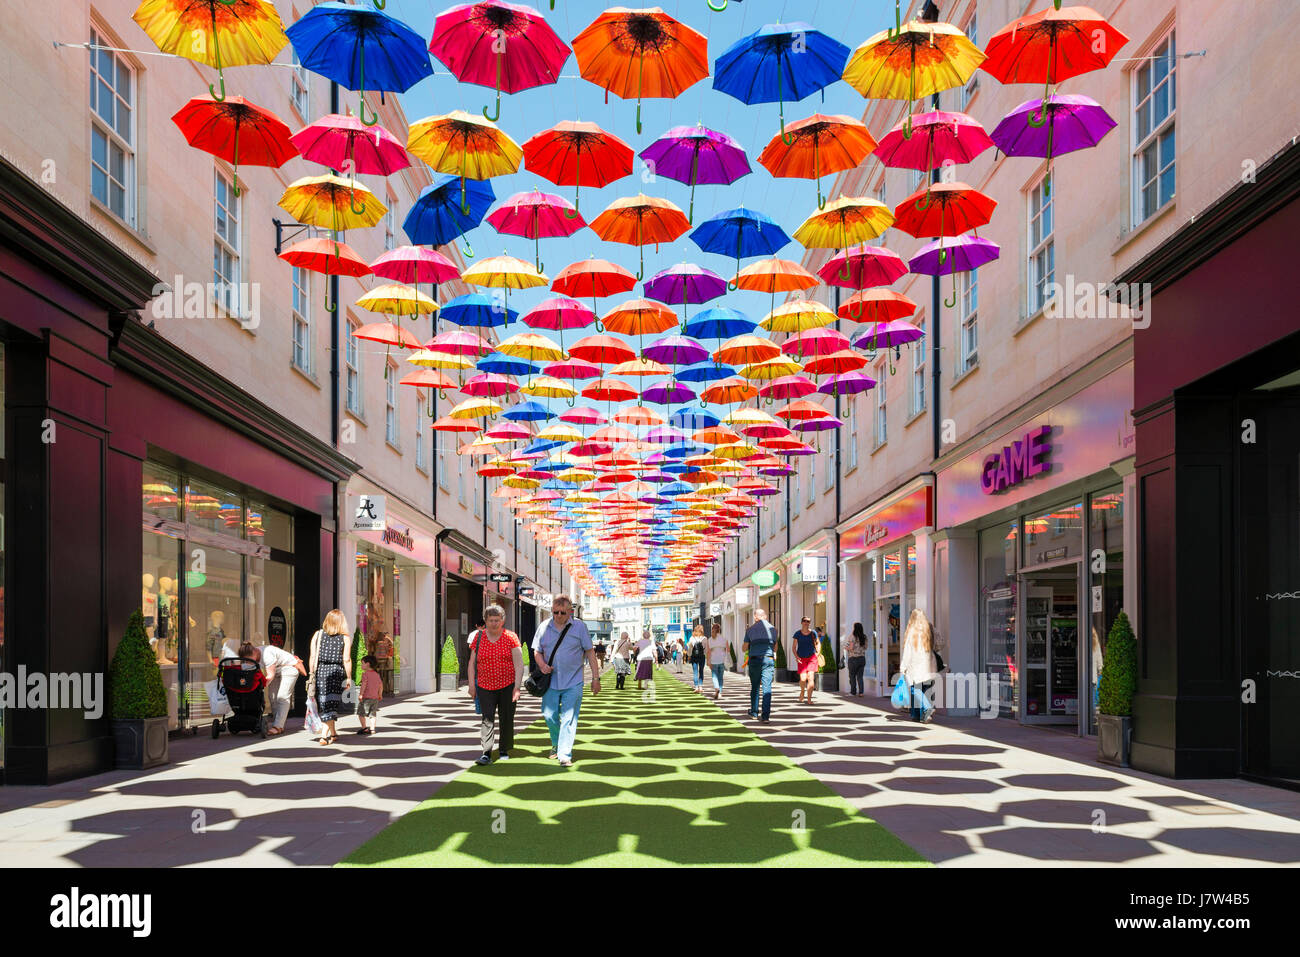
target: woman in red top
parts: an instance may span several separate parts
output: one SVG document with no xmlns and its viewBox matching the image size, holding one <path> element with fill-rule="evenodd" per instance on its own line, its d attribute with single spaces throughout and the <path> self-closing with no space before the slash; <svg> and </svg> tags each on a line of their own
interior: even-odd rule
<svg viewBox="0 0 1300 957">
<path fill-rule="evenodd" d="M 507 760 L 513 743 L 515 708 L 522 688 L 523 662 L 519 637 L 504 628 L 504 611 L 499 605 L 491 605 L 484 611 L 484 626 L 474 643 L 468 666 L 468 694 L 480 704 L 482 718 L 480 735 L 483 753 L 476 763 L 486 765 L 492 762 L 491 754 L 495 741 L 495 717 L 499 707 L 501 718 L 501 735 L 499 760 Z"/>
</svg>

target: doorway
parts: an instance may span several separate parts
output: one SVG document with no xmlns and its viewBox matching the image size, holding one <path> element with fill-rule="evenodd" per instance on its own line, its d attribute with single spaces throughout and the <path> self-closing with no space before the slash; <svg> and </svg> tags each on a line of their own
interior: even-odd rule
<svg viewBox="0 0 1300 957">
<path fill-rule="evenodd" d="M 1027 724 L 1078 724 L 1080 712 L 1079 685 L 1079 594 L 1080 564 L 1073 562 L 1063 566 L 1023 573 L 1019 590 L 1022 604 L 1020 616 L 1023 626 L 1020 630 L 1020 720 Z"/>
</svg>

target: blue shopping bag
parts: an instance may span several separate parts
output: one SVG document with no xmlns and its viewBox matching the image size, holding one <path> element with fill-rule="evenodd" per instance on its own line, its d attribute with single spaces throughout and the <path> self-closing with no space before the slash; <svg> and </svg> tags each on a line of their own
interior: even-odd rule
<svg viewBox="0 0 1300 957">
<path fill-rule="evenodd" d="M 912 690 L 905 677 L 900 676 L 892 692 L 890 700 L 892 705 L 899 710 L 908 710 L 910 706 Z"/>
<path fill-rule="evenodd" d="M 919 688 L 912 688 L 913 708 L 919 712 L 922 720 L 924 720 L 928 713 L 934 710 L 934 706 L 926 694 Z"/>
</svg>

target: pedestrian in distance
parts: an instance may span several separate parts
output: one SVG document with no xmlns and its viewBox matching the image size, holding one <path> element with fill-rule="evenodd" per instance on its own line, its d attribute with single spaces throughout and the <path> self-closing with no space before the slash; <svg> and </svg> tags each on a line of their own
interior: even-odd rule
<svg viewBox="0 0 1300 957">
<path fill-rule="evenodd" d="M 306 675 L 307 671 L 300 658 L 275 645 L 266 645 L 254 650 L 256 659 L 261 665 L 269 686 L 268 694 L 272 707 L 272 717 L 268 735 L 273 736 L 283 733 L 289 711 L 292 705 L 294 689 L 299 675 Z"/>
<path fill-rule="evenodd" d="M 500 605 L 489 605 L 483 615 L 484 626 L 479 630 L 468 664 L 468 693 L 481 706 L 480 742 L 483 751 L 476 763 L 483 766 L 491 763 L 493 747 L 496 743 L 496 717 L 500 714 L 500 737 L 499 760 L 508 760 L 514 743 L 514 718 L 518 699 L 523 686 L 523 657 L 519 637 L 505 627 L 505 614 Z"/>
<path fill-rule="evenodd" d="M 616 689 L 624 689 L 626 677 L 631 673 L 630 659 L 630 652 L 633 644 L 627 631 L 623 631 L 614 649 L 613 665 L 616 677 Z"/>
<path fill-rule="evenodd" d="M 864 678 L 866 659 L 866 645 L 867 639 L 861 622 L 854 622 L 853 629 L 846 643 L 846 652 L 850 686 L 850 695 L 859 697 L 864 696 Z"/>
<path fill-rule="evenodd" d="M 378 661 L 378 673 L 381 679 L 383 697 L 393 696 L 393 666 L 394 644 L 388 633 L 380 630 L 375 637 L 373 655 Z"/>
<path fill-rule="evenodd" d="M 933 629 L 925 613 L 918 608 L 914 608 L 909 616 L 900 654 L 900 671 L 913 690 L 911 697 L 911 715 L 914 720 L 928 723 L 934 717 L 934 707 L 922 701 L 940 670 L 934 649 Z"/>
<path fill-rule="evenodd" d="M 550 734 L 552 746 L 550 757 L 558 760 L 561 766 L 571 767 L 584 686 L 584 662 L 590 666 L 592 695 L 599 694 L 600 674 L 591 636 L 585 623 L 573 617 L 573 607 L 568 595 L 558 595 L 553 599 L 551 619 L 534 646 L 534 658 L 541 672 L 552 676 L 548 689 L 542 697 L 541 709 Z"/>
<path fill-rule="evenodd" d="M 383 693 L 383 685 L 379 659 L 373 655 L 367 655 L 362 658 L 362 675 L 358 713 L 360 725 L 358 733 L 366 735 L 375 733 L 377 726 L 377 718 Z"/>
<path fill-rule="evenodd" d="M 801 621 L 801 628 L 792 636 L 797 664 L 800 691 L 798 701 L 811 704 L 815 687 L 815 677 L 819 668 L 819 645 L 818 634 L 812 630 L 810 617 L 804 616 Z"/>
<path fill-rule="evenodd" d="M 318 714 L 323 725 L 319 741 L 320 745 L 329 745 L 337 740 L 336 721 L 340 713 L 344 713 L 344 694 L 352 685 L 352 637 L 345 617 L 339 609 L 333 609 L 325 616 L 321 628 L 313 636 L 310 648 L 308 686 L 308 694 L 316 699 Z"/>
<path fill-rule="evenodd" d="M 714 692 L 713 696 L 716 701 L 720 697 L 726 666 L 728 650 L 728 642 L 723 636 L 722 625 L 716 621 L 712 627 L 712 632 L 706 643 L 706 651 L 711 672 Z"/>
<path fill-rule="evenodd" d="M 706 636 L 702 626 L 696 625 L 693 631 L 689 647 L 688 655 L 692 669 L 693 690 L 698 693 L 703 693 L 704 672 L 706 663 Z"/>
<path fill-rule="evenodd" d="M 644 629 L 642 637 L 634 646 L 637 664 L 636 677 L 638 690 L 643 690 L 643 681 L 653 681 L 653 670 L 659 649 L 657 643 L 652 639 L 648 629 Z"/>
<path fill-rule="evenodd" d="M 760 608 L 754 611 L 753 622 L 746 631 L 742 646 L 746 655 L 751 687 L 749 716 L 766 723 L 770 720 L 772 689 L 775 670 L 775 652 L 777 637 L 774 629 L 766 619 L 766 611 Z"/>
</svg>

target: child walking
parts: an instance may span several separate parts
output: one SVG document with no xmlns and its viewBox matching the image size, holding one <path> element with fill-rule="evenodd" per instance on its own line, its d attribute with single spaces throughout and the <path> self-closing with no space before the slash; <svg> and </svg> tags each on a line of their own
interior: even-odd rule
<svg viewBox="0 0 1300 957">
<path fill-rule="evenodd" d="M 380 702 L 383 692 L 383 680 L 378 668 L 378 658 L 373 655 L 367 655 L 362 659 L 363 671 L 360 693 L 360 702 L 358 714 L 362 726 L 357 730 L 361 734 L 373 734 L 376 729 Z"/>
</svg>

